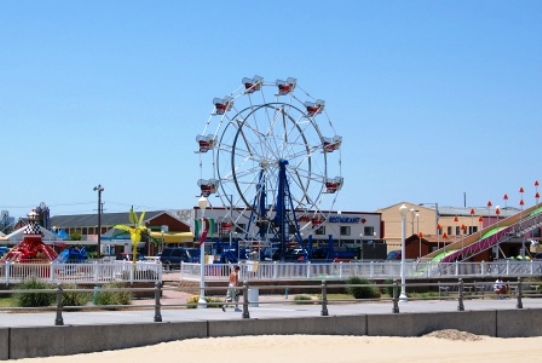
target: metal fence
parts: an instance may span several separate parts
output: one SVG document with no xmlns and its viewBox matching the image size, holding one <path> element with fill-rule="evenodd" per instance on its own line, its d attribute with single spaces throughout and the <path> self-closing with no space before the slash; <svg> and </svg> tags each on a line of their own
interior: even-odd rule
<svg viewBox="0 0 542 363">
<path fill-rule="evenodd" d="M 370 279 L 392 279 L 401 277 L 401 261 L 386 261 L 323 263 L 291 263 L 246 261 L 240 264 L 241 269 L 240 278 L 245 281 L 316 280 L 345 280 L 351 277 L 364 277 Z M 502 260 L 491 262 L 454 262 L 450 263 L 405 261 L 405 278 L 410 279 L 456 278 L 477 278 L 502 276 L 507 277 L 519 277 L 542 276 L 542 260 L 521 261 Z M 231 265 L 225 264 L 213 264 L 205 266 L 205 281 L 226 281 L 231 271 Z M 200 280 L 200 264 L 194 263 L 181 263 L 180 280 Z"/>
<path fill-rule="evenodd" d="M 398 280 L 383 284 L 374 283 L 368 284 L 334 284 L 323 279 L 319 285 L 283 285 L 292 288 L 303 288 L 309 294 L 317 296 L 309 301 L 289 300 L 271 301 L 265 302 L 270 305 L 277 304 L 283 305 L 300 304 L 315 304 L 320 306 L 319 316 L 329 316 L 328 306 L 335 304 L 370 302 L 389 302 L 392 313 L 400 313 L 399 303 L 402 299 L 399 294 L 401 286 Z M 101 308 L 110 310 L 123 308 L 154 309 L 154 322 L 162 322 L 161 308 L 195 308 L 206 307 L 225 308 L 226 303 L 222 300 L 209 301 L 202 305 L 194 301 L 185 303 L 167 304 L 162 303 L 162 293 L 167 290 L 175 290 L 175 288 L 164 288 L 160 282 L 156 282 L 154 288 L 111 288 L 105 287 L 99 291 L 112 292 L 120 291 L 139 292 L 143 291 L 153 292 L 154 298 L 144 305 L 101 305 L 63 306 L 63 293 L 91 293 L 95 290 L 78 288 L 77 289 L 63 288 L 61 283 L 57 284 L 57 289 L 10 290 L 10 294 L 21 294 L 44 293 L 56 294 L 56 304 L 38 308 L 42 310 L 48 310 L 56 313 L 55 325 L 64 325 L 63 312 L 67 310 L 74 311 Z M 487 282 L 475 283 L 465 283 L 462 278 L 444 283 L 424 282 L 405 284 L 405 289 L 417 288 L 423 291 L 439 291 L 428 296 L 409 294 L 408 301 L 438 300 L 450 300 L 457 301 L 457 311 L 465 311 L 464 300 L 470 300 L 492 298 L 500 298 L 494 291 L 494 283 Z M 516 281 L 507 282 L 510 286 L 512 292 L 507 294 L 507 298 L 516 300 L 515 305 L 517 309 L 523 309 L 523 298 L 541 298 L 540 283 L 534 285 L 530 282 L 523 282 L 520 276 Z M 339 287 L 344 288 L 369 288 L 376 293 L 371 296 L 328 298 L 328 290 Z M 252 286 L 246 280 L 240 288 L 241 294 L 239 304 L 242 308 L 242 319 L 250 318 L 249 306 L 259 306 L 259 298 L 252 300 L 250 292 Z M 0 306 L 0 311 L 31 311 L 37 308 L 5 307 Z M 193 294 L 199 294 L 200 288 L 192 287 L 184 287 L 193 290 Z M 257 290 L 273 289 L 273 286 L 258 286 Z M 206 287 L 206 290 L 214 291 L 224 288 Z M 384 289 L 391 293 L 385 296 L 379 294 Z"/>
<path fill-rule="evenodd" d="M 31 263 L 12 263 L 10 262 L 0 263 L 0 283 L 7 285 L 20 283 L 31 278 L 35 278 L 42 281 L 46 281 L 50 283 L 92 283 L 96 284 L 112 282 L 153 282 L 162 281 L 162 264 L 154 262 L 136 262 L 135 266 L 132 262 L 126 261 L 103 262 L 102 261 L 95 261 L 88 263 L 57 263 L 53 262 Z"/>
</svg>

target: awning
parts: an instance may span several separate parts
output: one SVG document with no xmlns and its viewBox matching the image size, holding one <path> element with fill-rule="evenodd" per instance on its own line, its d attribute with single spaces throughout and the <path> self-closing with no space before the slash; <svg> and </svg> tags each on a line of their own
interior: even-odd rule
<svg viewBox="0 0 542 363">
<path fill-rule="evenodd" d="M 173 243 L 194 242 L 194 236 L 192 232 L 162 232 L 164 233 L 157 231 L 152 231 L 149 235 L 157 241 L 161 243 L 163 235 L 163 243 Z"/>
</svg>

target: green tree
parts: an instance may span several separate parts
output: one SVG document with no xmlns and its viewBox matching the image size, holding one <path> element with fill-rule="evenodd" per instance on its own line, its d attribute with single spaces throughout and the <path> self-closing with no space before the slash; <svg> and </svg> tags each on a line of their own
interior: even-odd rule
<svg viewBox="0 0 542 363">
<path fill-rule="evenodd" d="M 138 216 L 134 211 L 132 206 L 129 213 L 129 225 L 115 225 L 114 228 L 120 230 L 128 232 L 130 234 L 130 238 L 132 245 L 133 255 L 132 262 L 135 263 L 137 259 L 137 246 L 141 241 L 142 235 L 149 234 L 148 228 L 144 225 L 144 221 L 145 211 L 144 211 Z"/>
</svg>

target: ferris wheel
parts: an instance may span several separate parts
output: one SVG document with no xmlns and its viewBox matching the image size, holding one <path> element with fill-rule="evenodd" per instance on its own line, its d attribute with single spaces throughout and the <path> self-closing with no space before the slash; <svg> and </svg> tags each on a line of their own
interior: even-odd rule
<svg viewBox="0 0 542 363">
<path fill-rule="evenodd" d="M 338 136 L 327 114 L 324 100 L 315 99 L 301 89 L 294 78 L 266 83 L 261 76 L 243 78 L 240 88 L 223 97 L 213 99 L 213 108 L 201 134 L 196 137 L 199 148 L 197 152 L 200 156 L 200 177 L 198 184 L 203 196 L 217 195 L 225 206 L 234 207 L 235 213 L 227 223 L 246 241 L 278 241 L 284 244 L 293 240 L 302 243 L 301 233 L 311 234 L 313 230 L 319 228 L 332 208 L 344 183 L 341 173 L 341 149 L 342 137 Z"/>
</svg>

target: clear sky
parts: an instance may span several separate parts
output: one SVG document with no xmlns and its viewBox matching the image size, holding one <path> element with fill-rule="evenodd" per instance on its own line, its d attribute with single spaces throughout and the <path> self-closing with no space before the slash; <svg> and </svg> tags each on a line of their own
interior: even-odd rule
<svg viewBox="0 0 542 363">
<path fill-rule="evenodd" d="M 540 142 L 542 131 L 542 1 L 465 0 L 461 1 L 318 1 L 17 1 L 0 3 L 0 122 L 1 168 L 0 209 L 9 209 L 11 216 L 21 216 L 44 201 L 54 214 L 96 213 L 97 196 L 92 187 L 103 184 L 104 212 L 126 212 L 132 204 L 137 210 L 184 209 L 196 205 L 199 174 L 195 137 L 202 132 L 212 107 L 212 100 L 240 88 L 242 78 L 259 75 L 270 81 L 292 77 L 313 96 L 325 100 L 327 113 L 339 135 L 343 136 L 342 173 L 346 181 L 334 207 L 340 210 L 374 211 L 402 201 L 437 203 L 443 206 L 463 206 L 465 192 L 468 206 L 485 206 L 488 200 L 503 205 L 503 194 L 509 194 L 508 206 L 519 206 L 519 188 L 524 186 L 526 207 L 534 204 L 535 180 L 542 180 Z"/>
</svg>

